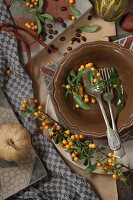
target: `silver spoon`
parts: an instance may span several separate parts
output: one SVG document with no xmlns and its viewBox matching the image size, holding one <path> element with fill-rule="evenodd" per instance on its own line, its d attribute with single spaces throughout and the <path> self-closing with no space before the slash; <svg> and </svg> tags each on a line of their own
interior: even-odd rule
<svg viewBox="0 0 133 200">
<path fill-rule="evenodd" d="M 108 142 L 110 149 L 112 149 L 114 151 L 120 148 L 121 145 L 120 144 L 119 139 L 116 134 L 114 130 L 112 129 L 110 125 L 102 102 L 101 95 L 103 91 L 101 90 L 100 90 L 99 86 L 95 87 L 92 86 L 89 81 L 87 77 L 87 73 L 83 74 L 83 81 L 86 92 L 90 95 L 96 98 L 97 102 L 98 102 L 103 116 L 107 129 L 107 136 Z"/>
</svg>

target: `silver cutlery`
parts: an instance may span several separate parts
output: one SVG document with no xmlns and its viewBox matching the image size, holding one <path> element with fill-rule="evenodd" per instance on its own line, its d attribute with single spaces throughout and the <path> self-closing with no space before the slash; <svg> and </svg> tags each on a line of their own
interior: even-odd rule
<svg viewBox="0 0 133 200">
<path fill-rule="evenodd" d="M 106 133 L 107 131 L 107 136 L 109 147 L 114 151 L 120 148 L 121 145 L 118 137 L 114 130 L 112 129 L 109 123 L 104 107 L 102 101 L 101 94 L 104 92 L 98 87 L 100 86 L 94 87 L 92 86 L 89 81 L 87 75 L 88 74 L 86 73 L 84 74 L 83 75 L 83 81 L 86 92 L 90 95 L 96 98 L 97 102 L 98 102 L 104 119 L 106 126 L 107 130 Z M 87 72 L 87 70 L 85 71 Z"/>
<path fill-rule="evenodd" d="M 104 93 L 103 91 L 103 98 L 108 104 L 109 109 L 111 117 L 112 125 L 112 127 L 116 134 L 118 138 L 120 144 L 120 148 L 114 151 L 114 155 L 118 158 L 122 158 L 125 154 L 125 151 L 120 139 L 116 126 L 113 114 L 112 107 L 111 103 L 114 97 L 114 95 L 113 90 L 111 86 L 108 82 L 108 81 L 110 78 L 110 69 L 108 68 L 102 68 L 100 69 L 99 70 L 99 71 L 101 75 L 101 77 L 102 79 L 107 81 L 106 85 L 106 89 Z"/>
</svg>

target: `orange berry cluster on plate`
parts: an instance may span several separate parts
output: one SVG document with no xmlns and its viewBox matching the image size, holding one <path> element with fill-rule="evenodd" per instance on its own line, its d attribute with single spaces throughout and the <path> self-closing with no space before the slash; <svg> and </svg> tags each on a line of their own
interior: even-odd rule
<svg viewBox="0 0 133 200">
<path fill-rule="evenodd" d="M 26 1 L 25 4 L 27 7 L 32 8 L 38 6 L 39 2 L 39 0 L 29 0 L 31 1 Z"/>
</svg>

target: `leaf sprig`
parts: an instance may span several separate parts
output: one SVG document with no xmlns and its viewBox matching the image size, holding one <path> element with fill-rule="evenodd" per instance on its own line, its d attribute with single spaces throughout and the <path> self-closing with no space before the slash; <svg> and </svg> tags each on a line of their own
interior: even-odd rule
<svg viewBox="0 0 133 200">
<path fill-rule="evenodd" d="M 39 104 L 37 99 L 29 99 L 31 100 L 24 99 L 21 105 L 21 111 L 24 116 L 29 116 L 27 115 L 32 114 L 33 118 L 39 120 L 41 124 L 41 129 L 48 129 L 50 134 L 50 139 L 53 139 L 56 144 L 63 148 L 66 152 L 70 153 L 72 160 L 76 161 L 81 160 L 86 168 L 85 173 L 90 174 L 98 168 L 101 168 L 102 173 L 112 173 L 113 178 L 121 180 L 124 184 L 128 184 L 128 174 L 123 173 L 123 169 L 125 168 L 130 171 L 130 168 L 117 161 L 113 154 L 110 152 L 106 154 L 99 149 L 97 145 L 94 143 L 92 139 L 88 139 L 88 138 L 81 134 L 73 134 L 70 130 L 66 130 L 60 126 L 57 122 L 53 121 L 48 115 L 44 113 L 43 108 L 43 107 Z M 95 160 L 94 162 L 94 158 L 95 156 Z"/>
</svg>

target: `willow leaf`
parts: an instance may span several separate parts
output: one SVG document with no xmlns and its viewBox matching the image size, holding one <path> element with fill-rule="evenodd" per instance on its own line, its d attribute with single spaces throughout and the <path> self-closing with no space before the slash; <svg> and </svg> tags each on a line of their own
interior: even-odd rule
<svg viewBox="0 0 133 200">
<path fill-rule="evenodd" d="M 97 31 L 99 27 L 98 25 L 90 25 L 92 26 L 88 25 L 86 25 L 80 28 L 80 30 L 84 32 L 87 32 L 92 33 Z"/>
<path fill-rule="evenodd" d="M 42 31 L 42 25 L 39 19 L 37 17 L 37 23 L 38 29 L 38 33 L 39 35 Z"/>
<path fill-rule="evenodd" d="M 39 7 L 38 7 L 41 12 L 42 9 L 44 4 L 44 0 L 39 0 Z"/>
<path fill-rule="evenodd" d="M 79 10 L 75 7 L 71 5 L 70 4 L 70 9 L 74 16 L 80 16 L 81 14 Z"/>
<path fill-rule="evenodd" d="M 85 103 L 82 99 L 80 95 L 73 93 L 73 97 L 75 102 L 77 103 L 75 104 L 78 104 L 80 108 L 87 110 L 91 109 L 90 108 L 88 105 L 88 104 Z"/>
<path fill-rule="evenodd" d="M 54 17 L 52 15 L 48 14 L 44 13 L 46 14 L 43 14 L 40 16 L 48 20 L 53 21 L 54 21 Z"/>
</svg>

